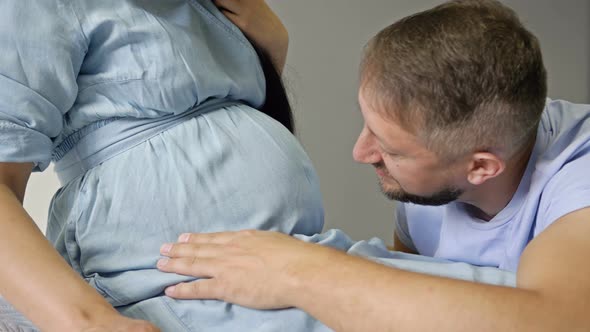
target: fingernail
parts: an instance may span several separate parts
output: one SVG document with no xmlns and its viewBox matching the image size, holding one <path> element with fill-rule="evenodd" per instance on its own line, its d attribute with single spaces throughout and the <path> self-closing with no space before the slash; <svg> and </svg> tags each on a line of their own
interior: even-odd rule
<svg viewBox="0 0 590 332">
<path fill-rule="evenodd" d="M 173 294 L 175 290 L 175 286 L 172 286 L 165 289 L 165 294 L 167 295 L 171 295 Z"/>
<path fill-rule="evenodd" d="M 160 252 L 165 254 L 169 253 L 172 247 L 172 244 L 165 244 L 161 246 Z"/>
<path fill-rule="evenodd" d="M 158 260 L 157 265 L 159 267 L 163 267 L 167 265 L 169 261 L 169 259 L 167 258 L 163 258 Z"/>
<path fill-rule="evenodd" d="M 189 238 L 190 238 L 190 234 L 185 233 L 185 234 L 180 235 L 178 241 L 181 242 L 188 242 Z"/>
</svg>

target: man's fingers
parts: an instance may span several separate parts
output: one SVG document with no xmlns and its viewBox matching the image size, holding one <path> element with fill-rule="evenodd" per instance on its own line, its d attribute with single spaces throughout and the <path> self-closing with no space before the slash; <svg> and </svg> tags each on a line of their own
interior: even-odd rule
<svg viewBox="0 0 590 332">
<path fill-rule="evenodd" d="M 174 258 L 186 257 L 209 258 L 217 257 L 223 254 L 224 250 L 227 246 L 220 244 L 209 244 L 181 243 L 172 243 L 162 245 L 160 252 L 163 256 Z"/>
<path fill-rule="evenodd" d="M 157 264 L 158 269 L 165 272 L 175 273 L 199 278 L 215 276 L 219 268 L 219 261 L 215 261 L 215 259 L 209 258 L 185 257 L 180 258 L 168 258 L 160 259 Z"/>
<path fill-rule="evenodd" d="M 221 299 L 222 296 L 221 289 L 216 279 L 206 279 L 185 283 L 181 283 L 174 286 L 169 287 L 165 290 L 165 294 L 170 297 L 178 299 Z"/>
<path fill-rule="evenodd" d="M 206 244 L 225 244 L 229 242 L 235 238 L 240 232 L 220 232 L 216 233 L 185 233 L 180 235 L 177 241 L 183 243 Z"/>
</svg>

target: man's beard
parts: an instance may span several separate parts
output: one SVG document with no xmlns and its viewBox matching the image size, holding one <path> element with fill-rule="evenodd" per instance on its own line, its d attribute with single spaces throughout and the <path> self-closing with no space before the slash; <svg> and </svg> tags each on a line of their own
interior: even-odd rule
<svg viewBox="0 0 590 332">
<path fill-rule="evenodd" d="M 421 205 L 438 206 L 447 204 L 452 202 L 458 199 L 464 191 L 456 188 L 448 187 L 443 189 L 429 196 L 421 196 L 408 193 L 401 189 L 394 190 L 390 191 L 385 190 L 383 183 L 381 181 L 380 186 L 382 191 L 385 196 L 392 200 L 395 200 L 400 202 L 418 204 L 416 205 Z"/>
</svg>

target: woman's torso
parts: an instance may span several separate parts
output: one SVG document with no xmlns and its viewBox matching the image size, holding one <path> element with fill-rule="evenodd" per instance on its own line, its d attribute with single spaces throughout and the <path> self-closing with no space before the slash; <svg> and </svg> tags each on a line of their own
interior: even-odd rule
<svg viewBox="0 0 590 332">
<path fill-rule="evenodd" d="M 54 158 L 59 159 L 75 141 L 65 145 L 61 143 L 77 131 L 97 121 L 121 117 L 154 118 L 181 113 L 211 98 L 238 100 L 257 108 L 264 100 L 265 82 L 256 53 L 242 33 L 221 14 L 209 0 L 97 0 L 63 1 L 63 19 L 71 19 L 70 24 L 79 27 L 80 34 L 72 34 L 72 38 L 83 38 L 76 44 L 83 45 L 79 51 L 85 52 L 76 81 L 78 92 L 74 105 L 64 113 L 64 127 L 60 135 L 54 139 L 55 148 Z"/>
<path fill-rule="evenodd" d="M 192 278 L 159 272 L 155 266 L 162 243 L 174 241 L 180 233 L 246 229 L 263 229 L 310 235 L 322 231 L 323 211 L 317 176 L 307 156 L 293 135 L 278 122 L 247 105 L 258 106 L 263 102 L 265 86 L 256 53 L 238 31 L 216 12 L 209 1 L 105 1 L 98 3 L 88 0 L 71 4 L 86 15 L 80 15 L 80 24 L 90 42 L 77 82 L 81 89 L 74 105 L 68 112 L 61 145 L 65 155 L 82 151 L 101 155 L 104 151 L 74 132 L 102 133 L 122 123 L 142 122 L 147 118 L 162 118 L 180 116 L 195 105 L 211 99 L 237 100 L 241 102 L 204 113 L 179 119 L 174 125 L 141 141 L 127 144 L 114 155 L 105 155 L 98 164 L 68 182 L 55 196 L 51 205 L 47 235 L 67 262 L 115 306 L 124 306 L 160 297 L 165 286 Z M 225 304 L 216 302 L 194 303 L 185 308 L 188 314 L 208 310 L 208 319 L 198 321 L 199 329 L 205 325 L 222 330 L 228 316 Z M 249 313 L 243 324 L 259 324 L 260 315 Z M 247 313 L 244 308 L 233 308 L 233 314 Z M 93 131 L 78 130 L 90 125 Z M 98 119 L 104 126 L 93 126 Z"/>
</svg>

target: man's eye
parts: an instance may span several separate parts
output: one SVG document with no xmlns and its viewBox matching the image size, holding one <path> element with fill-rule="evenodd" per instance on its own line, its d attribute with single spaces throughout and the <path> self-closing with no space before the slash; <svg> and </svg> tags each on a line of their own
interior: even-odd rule
<svg viewBox="0 0 590 332">
<path fill-rule="evenodd" d="M 382 148 L 383 149 L 381 149 L 383 153 L 387 155 L 392 157 L 396 157 L 400 155 L 398 153 L 390 152 Z"/>
<path fill-rule="evenodd" d="M 386 148 L 380 144 L 379 143 L 379 148 L 383 154 L 393 157 L 395 157 L 399 156 L 399 153 L 393 152 L 390 150 Z"/>
</svg>

